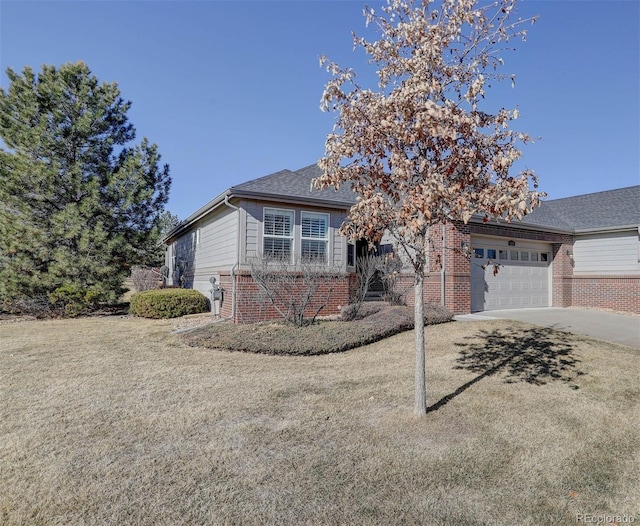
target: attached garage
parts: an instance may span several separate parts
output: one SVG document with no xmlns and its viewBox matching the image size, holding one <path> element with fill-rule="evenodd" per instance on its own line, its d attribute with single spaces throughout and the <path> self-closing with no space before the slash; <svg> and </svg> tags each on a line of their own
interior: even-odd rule
<svg viewBox="0 0 640 526">
<path fill-rule="evenodd" d="M 546 307 L 550 306 L 552 245 L 551 244 L 526 241 L 509 241 L 505 239 L 476 236 L 472 236 L 471 240 L 473 256 L 471 262 L 471 312 L 489 310 Z M 499 271 L 494 275 L 495 264 L 499 264 Z"/>
</svg>

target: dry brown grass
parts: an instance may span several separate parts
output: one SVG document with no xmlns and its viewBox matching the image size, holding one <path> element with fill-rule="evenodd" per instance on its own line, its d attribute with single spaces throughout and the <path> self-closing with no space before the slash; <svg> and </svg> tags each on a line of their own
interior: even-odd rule
<svg viewBox="0 0 640 526">
<path fill-rule="evenodd" d="M 8 525 L 71 524 L 407 524 L 450 525 L 577 524 L 577 514 L 632 515 L 640 521 L 640 420 L 639 351 L 508 321 L 462 322 L 426 328 L 429 396 L 432 410 L 423 420 L 412 417 L 413 343 L 411 332 L 345 353 L 311 357 L 287 357 L 237 353 L 185 347 L 171 331 L 171 322 L 114 317 L 0 324 L 0 523 Z"/>
</svg>

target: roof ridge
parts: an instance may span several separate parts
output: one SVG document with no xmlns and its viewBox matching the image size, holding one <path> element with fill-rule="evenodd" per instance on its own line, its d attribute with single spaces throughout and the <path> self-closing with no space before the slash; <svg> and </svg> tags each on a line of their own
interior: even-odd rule
<svg viewBox="0 0 640 526">
<path fill-rule="evenodd" d="M 640 184 L 628 187 L 613 189 L 546 201 L 542 201 L 542 205 L 522 222 L 551 226 L 566 226 L 573 230 L 581 230 L 599 228 L 607 228 L 640 224 Z"/>
<path fill-rule="evenodd" d="M 262 176 L 254 179 L 249 180 L 234 186 L 230 187 L 229 190 L 240 189 L 247 186 L 272 178 L 276 176 L 283 175 L 287 173 L 291 174 L 295 173 L 295 172 L 285 168 L 285 169 L 280 170 L 267 175 Z"/>
<path fill-rule="evenodd" d="M 630 186 L 620 188 L 616 188 L 605 190 L 601 190 L 596 192 L 592 192 L 559 198 L 551 199 L 543 202 L 549 203 L 565 200 L 571 200 L 580 198 L 585 197 L 597 196 L 598 194 L 602 194 L 615 192 L 628 191 L 632 189 L 640 188 L 640 185 L 630 185 Z"/>
<path fill-rule="evenodd" d="M 293 171 L 294 173 L 299 172 L 306 170 L 310 168 L 318 168 L 319 170 L 319 167 L 317 162 L 316 162 L 300 168 Z"/>
</svg>

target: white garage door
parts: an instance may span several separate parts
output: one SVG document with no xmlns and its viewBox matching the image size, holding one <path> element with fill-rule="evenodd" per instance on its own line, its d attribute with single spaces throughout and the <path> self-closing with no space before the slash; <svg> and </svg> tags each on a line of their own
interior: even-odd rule
<svg viewBox="0 0 640 526">
<path fill-rule="evenodd" d="M 550 264 L 552 256 L 552 248 L 550 244 L 518 242 L 516 246 L 508 246 L 507 240 L 498 239 L 472 238 L 473 257 L 471 261 L 471 312 L 487 310 L 545 307 L 550 306 Z M 494 274 L 494 264 L 500 264 L 498 272 Z"/>
</svg>

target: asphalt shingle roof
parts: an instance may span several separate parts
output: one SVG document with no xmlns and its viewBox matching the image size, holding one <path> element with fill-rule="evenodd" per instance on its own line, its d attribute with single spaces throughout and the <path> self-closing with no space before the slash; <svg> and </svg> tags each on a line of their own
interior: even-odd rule
<svg viewBox="0 0 640 526">
<path fill-rule="evenodd" d="M 318 190 L 313 187 L 312 181 L 324 173 L 316 164 L 294 171 L 285 169 L 235 186 L 230 189 L 232 193 L 236 191 L 268 195 L 279 197 L 289 197 L 333 202 L 337 204 L 350 206 L 356 202 L 355 195 L 348 186 L 344 185 L 337 190 L 330 188 Z"/>
<path fill-rule="evenodd" d="M 640 185 L 629 187 L 546 201 L 531 214 L 522 219 L 521 223 L 579 231 L 583 230 L 634 225 L 640 225 Z"/>
<path fill-rule="evenodd" d="M 630 187 L 546 201 L 521 221 L 515 223 L 525 227 L 529 225 L 544 229 L 564 230 L 568 232 L 615 228 L 616 227 L 640 226 L 640 185 Z M 313 187 L 312 181 L 324 172 L 315 164 L 294 171 L 287 169 L 234 186 L 194 213 L 171 232 L 167 239 L 183 230 L 218 204 L 225 196 L 242 194 L 269 197 L 276 200 L 299 199 L 344 209 L 356 203 L 356 196 L 347 184 L 336 190 L 329 188 L 319 191 Z"/>
<path fill-rule="evenodd" d="M 633 225 L 640 225 L 640 185 L 630 187 L 546 201 L 531 214 L 526 217 L 519 223 L 564 230 L 582 230 Z M 319 200 L 343 205 L 353 205 L 356 201 L 355 195 L 348 186 L 344 185 L 337 191 L 331 188 L 318 190 L 313 187 L 312 180 L 322 175 L 322 170 L 314 164 L 298 170 L 292 171 L 287 169 L 235 186 L 229 190 L 282 197 L 286 196 L 308 200 Z"/>
</svg>

